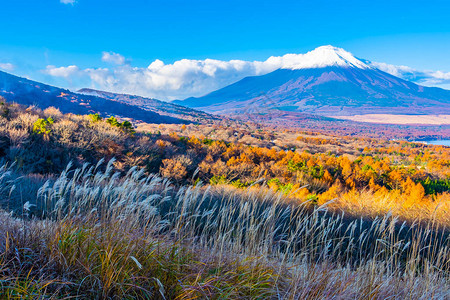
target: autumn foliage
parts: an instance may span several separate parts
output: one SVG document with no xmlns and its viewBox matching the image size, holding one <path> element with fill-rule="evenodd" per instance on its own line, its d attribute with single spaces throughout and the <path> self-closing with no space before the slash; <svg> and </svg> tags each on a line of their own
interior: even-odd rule
<svg viewBox="0 0 450 300">
<path fill-rule="evenodd" d="M 137 134 L 130 121 L 120 121 L 113 116 L 106 118 L 94 113 L 88 116 L 64 115 L 52 108 L 42 111 L 35 109 L 26 109 L 17 105 L 3 104 L 4 115 L 0 117 L 0 155 L 3 160 L 13 163 L 26 174 L 41 174 L 46 176 L 57 173 L 71 161 L 76 166 L 82 166 L 85 162 L 94 163 L 101 159 L 115 158 L 115 168 L 119 171 L 126 171 L 135 166 L 144 168 L 148 173 L 157 173 L 179 184 L 201 182 L 216 184 L 227 184 L 239 188 L 244 188 L 252 185 L 282 193 L 294 201 L 322 205 L 330 201 L 329 207 L 333 209 L 344 209 L 351 214 L 374 216 L 390 210 L 406 219 L 418 217 L 427 218 L 433 210 L 444 221 L 448 221 L 448 193 L 450 185 L 450 151 L 445 147 L 398 141 L 381 140 L 364 137 L 337 136 L 291 130 L 278 132 L 270 128 L 254 127 L 250 124 L 241 124 L 232 128 L 220 125 L 149 125 L 137 127 Z M 362 204 L 361 198 L 368 198 Z"/>
</svg>

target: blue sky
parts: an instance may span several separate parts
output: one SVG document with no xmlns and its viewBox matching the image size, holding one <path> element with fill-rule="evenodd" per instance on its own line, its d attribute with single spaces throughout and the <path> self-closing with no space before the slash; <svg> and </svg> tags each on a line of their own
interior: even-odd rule
<svg viewBox="0 0 450 300">
<path fill-rule="evenodd" d="M 86 85 L 106 87 L 120 91 L 120 83 L 114 78 L 109 78 L 110 82 L 115 81 L 111 86 L 92 83 L 92 71 L 89 78 L 81 75 L 76 70 L 95 69 L 98 77 L 102 69 L 112 69 L 112 65 L 126 64 L 129 70 L 133 68 L 145 68 L 158 58 L 168 65 L 182 59 L 201 60 L 208 58 L 226 61 L 234 59 L 252 61 L 256 60 L 263 61 L 272 56 L 281 56 L 287 53 L 304 53 L 322 45 L 332 45 L 346 49 L 356 56 L 374 61 L 407 66 L 415 70 L 439 71 L 450 74 L 450 2 L 442 0 L 418 1 L 411 0 L 345 1 L 282 1 L 252 1 L 244 0 L 210 1 L 189 0 L 179 1 L 167 0 L 155 1 L 77 0 L 73 3 L 69 0 L 40 0 L 22 0 L 18 1 L 3 1 L 0 16 L 0 67 L 15 74 L 73 89 Z M 48 73 L 48 66 L 55 68 L 73 66 L 71 75 L 55 76 Z M 104 57 L 104 52 L 116 53 L 125 59 L 118 64 Z"/>
</svg>

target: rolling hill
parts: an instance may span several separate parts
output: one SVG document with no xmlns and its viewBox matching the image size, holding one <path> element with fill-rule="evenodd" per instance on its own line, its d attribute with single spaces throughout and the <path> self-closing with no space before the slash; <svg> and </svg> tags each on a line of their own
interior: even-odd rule
<svg viewBox="0 0 450 300">
<path fill-rule="evenodd" d="M 91 113 L 99 113 L 104 116 L 108 116 L 113 115 L 124 118 L 128 118 L 141 121 L 148 123 L 174 123 L 209 122 L 219 118 L 203 112 L 167 102 L 135 96 L 123 95 L 109 93 L 87 89 L 82 89 L 80 94 L 64 89 L 48 85 L 16 76 L 0 71 L 0 96 L 3 96 L 7 101 L 25 105 L 32 105 L 44 109 L 51 106 L 58 108 L 64 113 L 86 114 Z"/>
</svg>

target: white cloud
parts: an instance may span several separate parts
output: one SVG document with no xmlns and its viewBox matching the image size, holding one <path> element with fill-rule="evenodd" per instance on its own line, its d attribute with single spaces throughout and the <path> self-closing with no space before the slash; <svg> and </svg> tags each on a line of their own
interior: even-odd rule
<svg viewBox="0 0 450 300">
<path fill-rule="evenodd" d="M 126 61 L 125 62 L 125 57 L 117 53 L 111 52 L 103 52 L 102 55 L 102 61 L 119 65 L 123 65 Z"/>
<path fill-rule="evenodd" d="M 60 0 L 60 3 L 67 4 L 72 4 L 72 6 L 75 2 L 76 4 L 76 0 Z"/>
<path fill-rule="evenodd" d="M 446 80 L 450 80 L 450 72 L 445 72 L 447 73 L 440 71 L 435 72 L 431 73 L 434 78 L 439 79 Z"/>
<path fill-rule="evenodd" d="M 450 72 L 435 71 L 431 71 L 427 70 L 423 71 L 417 70 L 410 67 L 387 64 L 385 63 L 371 62 L 370 64 L 375 67 L 383 71 L 406 80 L 408 80 L 422 85 L 429 86 L 434 86 L 447 88 L 446 85 L 450 84 Z"/>
<path fill-rule="evenodd" d="M 113 63 L 114 65 L 108 68 L 92 68 L 82 69 L 76 66 L 61 67 L 47 66 L 44 72 L 52 76 L 65 78 L 73 85 L 80 85 L 77 87 L 86 87 L 84 83 L 89 82 L 89 87 L 113 92 L 133 94 L 165 100 L 182 99 L 193 96 L 201 96 L 235 82 L 245 77 L 265 74 L 281 68 L 290 69 L 295 69 L 311 67 L 317 65 L 317 59 L 309 53 L 305 54 L 287 54 L 283 56 L 273 56 L 264 61 L 252 61 L 236 60 L 224 61 L 212 59 L 198 60 L 183 59 L 167 64 L 158 59 L 152 62 L 146 67 L 133 67 L 122 55 L 112 52 L 102 52 L 102 61 Z M 450 73 L 441 72 L 421 71 L 405 66 L 398 66 L 382 63 L 362 61 L 360 67 L 375 67 L 396 76 L 422 84 L 432 86 L 450 84 Z M 360 63 L 343 52 L 345 64 L 348 60 L 352 65 Z M 335 61 L 342 63 L 340 54 L 336 59 L 331 55 L 328 63 Z M 76 82 L 72 81 L 77 78 Z"/>
<path fill-rule="evenodd" d="M 52 65 L 48 65 L 44 71 L 43 72 L 47 74 L 55 77 L 59 77 L 68 78 L 80 72 L 81 71 L 77 66 L 73 65 L 65 67 L 56 67 Z"/>
<path fill-rule="evenodd" d="M 13 64 L 9 63 L 0 63 L 0 69 L 6 71 L 12 71 L 16 68 L 15 67 Z"/>
<path fill-rule="evenodd" d="M 416 72 L 415 70 L 407 66 L 402 66 L 392 65 L 385 63 L 371 62 L 370 64 L 375 67 L 385 72 L 393 75 L 399 77 L 405 76 L 405 74 L 410 74 Z"/>
<path fill-rule="evenodd" d="M 165 100 L 180 99 L 191 96 L 199 96 L 237 81 L 247 76 L 264 74 L 279 68 L 279 64 L 259 62 L 251 62 L 238 60 L 224 61 L 210 59 L 202 60 L 193 60 L 183 59 L 170 64 L 166 64 L 160 60 L 155 60 L 147 68 L 135 67 L 128 64 L 117 65 L 111 68 L 95 68 L 81 69 L 75 66 L 63 67 L 47 66 L 44 73 L 57 77 L 68 78 L 75 75 L 90 78 L 91 87 L 115 92 L 136 94 Z"/>
</svg>

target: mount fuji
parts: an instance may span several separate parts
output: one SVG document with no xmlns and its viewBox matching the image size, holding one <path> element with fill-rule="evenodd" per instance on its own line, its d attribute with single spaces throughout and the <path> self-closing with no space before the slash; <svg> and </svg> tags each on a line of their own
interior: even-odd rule
<svg viewBox="0 0 450 300">
<path fill-rule="evenodd" d="M 348 116 L 360 114 L 420 114 L 424 115 L 439 114 L 450 114 L 450 91 L 438 88 L 421 86 L 394 76 L 375 68 L 368 60 L 359 59 L 343 49 L 330 46 L 322 46 L 303 55 L 296 56 L 281 68 L 265 75 L 247 77 L 235 83 L 201 97 L 196 98 L 192 97 L 176 103 L 214 113 L 236 115 L 248 113 L 256 113 L 263 114 L 273 111 L 295 113 L 306 113 L 325 116 Z"/>
</svg>

